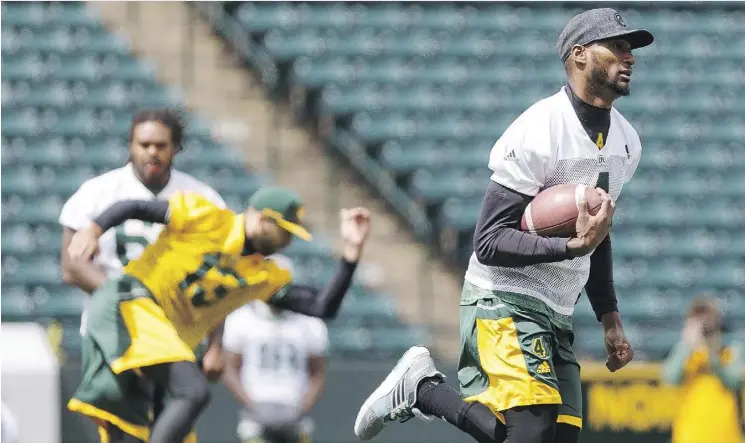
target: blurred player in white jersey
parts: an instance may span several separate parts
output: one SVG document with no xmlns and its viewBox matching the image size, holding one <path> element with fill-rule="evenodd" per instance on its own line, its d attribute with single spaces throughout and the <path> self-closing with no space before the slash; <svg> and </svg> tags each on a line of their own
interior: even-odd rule
<svg viewBox="0 0 745 443">
<path fill-rule="evenodd" d="M 218 193 L 208 185 L 172 167 L 175 155 L 181 151 L 185 126 L 178 112 L 166 109 L 141 110 L 133 118 L 130 129 L 129 161 L 126 165 L 85 181 L 63 206 L 59 220 L 63 228 L 61 255 L 62 276 L 65 282 L 77 287 L 90 294 L 109 279 L 118 276 L 125 265 L 140 255 L 146 246 L 156 240 L 162 228 L 160 224 L 150 224 L 137 220 L 129 220 L 116 228 L 108 231 L 100 238 L 100 252 L 94 262 L 71 260 L 66 251 L 75 232 L 90 225 L 93 220 L 114 203 L 125 200 L 166 200 L 175 192 L 188 191 L 200 194 L 220 207 L 225 207 L 225 203 Z M 156 414 L 162 407 L 164 390 L 157 386 L 154 396 Z M 84 310 L 81 320 L 81 334 L 85 334 L 87 309 Z M 116 435 L 108 438 L 115 443 Z"/>
<path fill-rule="evenodd" d="M 223 339 L 223 346 L 227 360 L 222 381 L 243 406 L 237 432 L 242 443 L 309 443 L 313 424 L 308 414 L 320 397 L 326 379 L 326 355 L 328 347 L 328 333 L 325 323 L 320 319 L 282 310 L 259 301 L 247 305 L 232 313 L 226 320 Z"/>
</svg>

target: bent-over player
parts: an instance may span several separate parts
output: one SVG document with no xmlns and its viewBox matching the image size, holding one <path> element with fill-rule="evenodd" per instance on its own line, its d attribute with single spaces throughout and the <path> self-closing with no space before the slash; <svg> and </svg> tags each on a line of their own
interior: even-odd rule
<svg viewBox="0 0 745 443">
<path fill-rule="evenodd" d="M 245 443 L 309 443 L 313 424 L 308 414 L 320 398 L 326 378 L 326 355 L 328 348 L 328 332 L 325 323 L 320 319 L 291 312 L 259 301 L 255 301 L 233 312 L 226 320 L 223 342 L 226 358 L 223 382 L 243 407 L 237 430 L 238 437 Z"/>
<path fill-rule="evenodd" d="M 222 371 L 222 323 L 229 313 L 252 300 L 259 300 L 310 316 L 331 318 L 336 315 L 350 283 L 370 228 L 370 212 L 361 208 L 341 210 L 341 235 L 344 243 L 343 256 L 331 281 L 320 291 L 292 284 L 291 273 L 265 258 L 288 246 L 293 234 L 307 240 L 312 238 L 301 222 L 303 208 L 297 196 L 283 188 L 262 188 L 252 196 L 247 209 L 241 215 L 216 206 L 197 194 L 176 193 L 166 201 L 128 201 L 116 203 L 97 217 L 91 225 L 75 234 L 68 249 L 71 259 L 90 259 L 98 249 L 98 240 L 104 232 L 130 218 L 165 225 L 158 238 L 139 258 L 129 262 L 121 276 L 110 281 L 95 292 L 90 304 L 87 330 L 82 342 L 84 379 L 67 405 L 69 409 L 92 418 L 100 424 L 119 428 L 132 439 L 154 443 L 171 443 L 183 440 L 210 399 L 207 379 L 197 364 L 193 349 L 209 334 L 209 344 L 202 361 L 210 378 L 218 378 Z M 166 387 L 170 399 L 151 430 L 148 426 L 149 398 L 142 386 L 152 381 Z"/>
<path fill-rule="evenodd" d="M 384 382 L 361 407 L 355 425 L 355 434 L 362 439 L 374 438 L 388 422 L 405 421 L 416 415 L 426 419 L 441 417 L 481 442 L 564 443 L 577 442 L 582 423 L 580 372 L 572 348 L 574 338 L 570 320 L 583 285 L 599 322 L 603 325 L 609 370 L 616 371 L 631 361 L 634 353 L 624 334 L 613 286 L 611 244 L 608 234 L 616 200 L 637 167 L 641 153 L 640 137 L 626 119 L 612 105 L 618 97 L 629 95 L 632 69 L 635 60 L 631 50 L 652 44 L 653 36 L 648 31 L 629 29 L 620 14 L 610 8 L 587 10 L 571 19 L 558 38 L 557 48 L 567 74 L 567 83 L 558 93 L 534 104 L 511 124 L 493 147 L 488 164 L 493 173 L 484 198 L 474 237 L 474 253 L 470 260 L 461 297 L 461 351 L 458 374 L 461 394 L 444 382 L 425 347 L 415 347 L 407 351 Z M 527 203 L 542 190 L 565 182 L 597 188 L 604 202 L 596 216 L 589 216 L 585 201 L 580 203 L 575 238 L 540 237 L 518 230 Z"/>
<path fill-rule="evenodd" d="M 137 112 L 132 119 L 129 134 L 129 160 L 126 165 L 85 181 L 63 206 L 59 219 L 63 229 L 61 256 L 62 275 L 65 282 L 91 294 L 108 280 L 121 274 L 123 268 L 131 260 L 139 257 L 145 246 L 155 241 L 163 225 L 134 220 L 130 220 L 105 233 L 99 241 L 100 251 L 95 261 L 70 260 L 67 250 L 74 233 L 88 226 L 92 220 L 114 203 L 129 199 L 152 200 L 164 200 L 179 190 L 199 193 L 219 207 L 224 208 L 225 203 L 218 193 L 209 186 L 193 177 L 172 167 L 174 158 L 183 148 L 182 142 L 185 126 L 179 113 L 169 109 L 148 109 Z M 155 401 L 154 410 L 157 416 L 162 408 L 164 389 L 157 385 L 154 395 Z M 81 334 L 85 335 L 88 301 L 86 297 L 81 320 Z M 106 430 L 100 429 L 99 433 L 105 434 Z M 116 436 L 105 436 L 110 439 Z"/>
</svg>

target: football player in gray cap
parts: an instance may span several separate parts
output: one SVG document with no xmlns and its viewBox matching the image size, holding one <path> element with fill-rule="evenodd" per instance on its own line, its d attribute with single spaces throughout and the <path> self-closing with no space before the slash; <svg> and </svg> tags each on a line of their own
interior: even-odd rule
<svg viewBox="0 0 745 443">
<path fill-rule="evenodd" d="M 571 316 L 583 286 L 598 320 L 603 325 L 608 371 L 617 371 L 633 359 L 633 351 L 624 333 L 613 284 L 611 246 L 609 232 L 616 199 L 636 169 L 642 150 L 637 132 L 613 106 L 615 100 L 630 93 L 634 49 L 650 45 L 655 38 L 646 30 L 630 29 L 617 11 L 607 8 L 589 10 L 572 18 L 558 37 L 557 50 L 567 75 L 567 84 L 552 96 L 538 101 L 516 119 L 493 146 L 488 167 L 493 171 L 475 231 L 474 250 L 467 270 L 461 300 L 461 352 L 458 371 L 460 393 L 443 381 L 443 376 L 436 368 L 426 347 L 415 346 L 408 350 L 383 382 L 362 405 L 355 424 L 355 434 L 364 441 L 373 438 L 389 423 L 418 417 L 428 421 L 439 416 L 481 442 L 577 443 L 582 425 L 582 401 L 579 366 L 574 355 Z M 566 182 L 596 189 L 603 201 L 600 211 L 592 217 L 581 204 L 576 233 L 573 238 L 545 237 L 517 230 L 526 207 L 541 190 Z"/>
</svg>

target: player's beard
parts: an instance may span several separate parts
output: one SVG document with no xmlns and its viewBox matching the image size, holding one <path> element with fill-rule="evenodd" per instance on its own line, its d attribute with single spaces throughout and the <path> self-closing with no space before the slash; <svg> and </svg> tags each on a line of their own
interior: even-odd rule
<svg viewBox="0 0 745 443">
<path fill-rule="evenodd" d="M 149 188 L 161 188 L 165 186 L 170 179 L 170 175 L 172 166 L 172 159 L 165 162 L 158 162 L 157 165 L 160 170 L 156 173 L 152 174 L 147 172 L 147 165 L 150 160 L 135 160 L 131 154 L 130 156 L 130 161 L 132 161 L 135 166 L 138 175 L 141 179 L 144 185 Z"/>
<path fill-rule="evenodd" d="M 275 253 L 278 248 L 274 244 L 269 238 L 262 237 L 258 237 L 251 240 L 254 248 L 256 252 L 266 257 Z"/>
<path fill-rule="evenodd" d="M 590 84 L 592 89 L 598 93 L 604 90 L 609 90 L 618 96 L 630 96 L 630 85 L 628 82 L 624 82 L 619 79 L 619 75 L 617 72 L 614 79 L 611 78 L 609 71 L 603 69 L 596 63 L 594 63 L 590 75 Z"/>
</svg>

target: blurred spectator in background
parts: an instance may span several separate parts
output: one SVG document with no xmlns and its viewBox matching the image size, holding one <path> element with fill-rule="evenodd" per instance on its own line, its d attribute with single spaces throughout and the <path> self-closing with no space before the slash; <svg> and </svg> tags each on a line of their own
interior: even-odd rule
<svg viewBox="0 0 745 443">
<path fill-rule="evenodd" d="M 242 443 L 309 443 L 313 424 L 308 414 L 320 398 L 326 378 L 326 355 L 328 347 L 328 332 L 325 323 L 319 319 L 291 312 L 258 301 L 251 303 L 232 313 L 226 320 L 223 339 L 223 345 L 227 359 L 223 379 L 225 385 L 243 406 L 237 432 Z M 275 254 L 271 258 L 290 269 L 289 258 Z"/>
<path fill-rule="evenodd" d="M 740 443 L 744 441 L 740 419 L 741 415 L 738 399 L 738 390 L 742 387 L 745 374 L 745 360 L 743 342 L 733 337 L 729 338 L 725 335 L 723 317 L 715 301 L 709 297 L 702 297 L 693 301 L 683 328 L 681 341 L 677 344 L 665 362 L 663 370 L 663 382 L 682 387 L 679 410 L 673 422 L 672 431 L 672 443 Z"/>
</svg>

